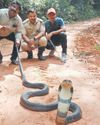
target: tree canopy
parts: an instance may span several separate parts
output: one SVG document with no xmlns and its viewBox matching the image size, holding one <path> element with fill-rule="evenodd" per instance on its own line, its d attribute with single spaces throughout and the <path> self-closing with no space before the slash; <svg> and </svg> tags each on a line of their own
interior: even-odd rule
<svg viewBox="0 0 100 125">
<path fill-rule="evenodd" d="M 27 9 L 32 8 L 30 7 L 34 7 L 37 11 L 38 16 L 43 19 L 46 20 L 46 12 L 48 8 L 53 7 L 57 10 L 57 15 L 61 17 L 65 20 L 66 23 L 73 21 L 76 21 L 88 19 L 95 17 L 100 16 L 100 0 L 62 0 L 64 1 L 58 0 L 16 0 L 20 2 L 22 6 L 22 10 L 21 13 L 22 19 L 25 19 L 26 17 L 26 13 Z M 14 0 L 0 0 L 0 8 L 7 7 L 8 7 L 9 3 L 13 1 Z"/>
</svg>

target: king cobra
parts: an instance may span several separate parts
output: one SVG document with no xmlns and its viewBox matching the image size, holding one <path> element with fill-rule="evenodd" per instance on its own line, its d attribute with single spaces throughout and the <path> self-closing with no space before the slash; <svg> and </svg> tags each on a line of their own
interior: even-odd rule
<svg viewBox="0 0 100 125">
<path fill-rule="evenodd" d="M 45 95 L 49 93 L 49 86 L 47 84 L 43 83 L 32 83 L 27 81 L 24 73 L 22 64 L 20 58 L 17 46 L 16 47 L 18 56 L 19 66 L 20 71 L 23 84 L 25 87 L 39 89 L 36 91 L 30 91 L 24 92 L 21 96 L 20 100 L 20 104 L 24 107 L 30 110 L 35 111 L 45 112 L 57 109 L 58 108 L 59 100 L 59 96 L 58 98 L 58 102 L 57 100 L 53 102 L 47 104 L 41 103 L 36 103 L 36 102 L 34 103 L 30 101 L 29 102 L 29 98 L 36 96 L 41 96 Z M 73 102 L 71 102 L 69 107 L 69 111 L 73 112 L 69 114 L 67 114 L 66 119 L 65 119 L 67 123 L 71 123 L 76 121 L 80 119 L 81 119 L 82 114 L 81 111 L 80 107 L 75 103 Z M 61 89 L 58 90 L 61 91 Z"/>
</svg>

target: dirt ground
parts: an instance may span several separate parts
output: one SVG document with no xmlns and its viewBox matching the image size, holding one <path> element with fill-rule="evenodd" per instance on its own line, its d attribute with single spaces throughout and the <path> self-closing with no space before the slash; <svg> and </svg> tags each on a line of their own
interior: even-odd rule
<svg viewBox="0 0 100 125">
<path fill-rule="evenodd" d="M 50 102 L 51 100 L 55 100 L 57 97 L 58 88 L 61 82 L 65 79 L 69 79 L 73 82 L 74 92 L 73 96 L 72 101 L 76 103 L 81 107 L 82 113 L 82 119 L 76 122 L 70 124 L 75 125 L 100 125 L 100 69 L 100 51 L 99 47 L 100 43 L 100 18 L 97 18 L 97 19 L 86 21 L 68 25 L 66 27 L 68 39 L 68 52 L 67 63 L 63 64 L 59 59 L 61 51 L 61 47 L 57 47 L 57 49 L 54 57 L 50 57 L 45 61 L 39 61 L 37 58 L 37 50 L 34 51 L 34 58 L 31 60 L 27 60 L 26 57 L 27 57 L 26 53 L 21 52 L 20 55 L 22 62 L 24 70 L 24 72 L 26 76 L 28 81 L 35 82 L 41 82 L 45 83 L 49 85 L 50 91 L 49 95 L 48 95 L 41 97 L 35 97 L 31 99 L 34 103 L 34 101 L 41 102 Z M 30 91 L 32 89 L 27 88 L 22 85 L 22 81 L 20 76 L 19 67 L 14 65 L 10 64 L 10 57 L 11 49 L 12 45 L 7 43 L 7 40 L 5 44 L 5 42 L 0 46 L 4 56 L 3 61 L 3 62 L 0 66 L 0 125 L 56 125 L 55 121 L 57 110 L 52 111 L 48 112 L 37 112 L 28 110 L 21 106 L 19 102 L 20 102 L 20 97 L 22 93 L 26 91 Z M 49 51 L 50 50 L 46 50 L 44 54 L 48 55 Z"/>
</svg>

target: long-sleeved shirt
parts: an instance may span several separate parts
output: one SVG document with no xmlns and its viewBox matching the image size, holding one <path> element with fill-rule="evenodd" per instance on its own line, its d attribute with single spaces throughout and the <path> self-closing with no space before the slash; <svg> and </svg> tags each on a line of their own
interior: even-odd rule
<svg viewBox="0 0 100 125">
<path fill-rule="evenodd" d="M 0 25 L 4 26 L 8 26 L 12 28 L 15 26 L 16 26 L 15 31 L 15 35 L 16 39 L 22 40 L 21 39 L 21 34 L 24 33 L 25 33 L 25 31 L 22 21 L 21 17 L 19 15 L 15 16 L 17 17 L 9 18 L 9 14 L 7 13 L 9 13 L 9 9 L 7 8 L 2 8 L 4 9 L 0 9 Z"/>
</svg>

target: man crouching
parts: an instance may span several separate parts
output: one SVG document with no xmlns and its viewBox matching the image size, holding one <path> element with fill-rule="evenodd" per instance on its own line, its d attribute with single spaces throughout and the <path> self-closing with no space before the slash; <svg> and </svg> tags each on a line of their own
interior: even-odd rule
<svg viewBox="0 0 100 125">
<path fill-rule="evenodd" d="M 31 59 L 33 58 L 33 54 L 32 50 L 35 50 L 33 49 L 38 48 L 38 53 L 37 55 L 39 60 L 45 60 L 46 58 L 47 57 L 43 56 L 43 53 L 47 44 L 47 40 L 45 36 L 44 35 L 45 28 L 44 27 L 43 22 L 39 17 L 38 19 L 37 14 L 35 10 L 33 9 L 29 9 L 27 12 L 27 18 L 24 22 L 23 20 L 23 24 L 26 30 L 26 34 L 23 34 L 22 36 L 24 41 L 22 43 L 22 50 L 27 52 L 28 56 L 28 57 L 26 58 Z"/>
</svg>

